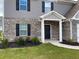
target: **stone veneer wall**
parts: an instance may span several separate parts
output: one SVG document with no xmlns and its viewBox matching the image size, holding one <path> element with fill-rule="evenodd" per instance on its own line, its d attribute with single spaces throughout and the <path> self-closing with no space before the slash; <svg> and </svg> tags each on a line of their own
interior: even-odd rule
<svg viewBox="0 0 79 59">
<path fill-rule="evenodd" d="M 38 19 L 34 20 L 36 19 L 19 19 L 9 18 L 5 18 L 4 21 L 4 36 L 10 40 L 8 41 L 14 41 L 14 40 L 16 37 L 16 24 L 24 23 L 29 24 L 31 24 L 31 36 L 34 37 L 40 37 L 41 35 L 41 25 L 40 27 L 41 23 L 40 21 L 39 23 Z"/>
<path fill-rule="evenodd" d="M 45 24 L 51 24 L 52 30 L 51 29 L 52 33 L 51 31 L 52 35 L 52 39 L 50 40 L 58 40 L 59 38 L 59 22 L 53 21 L 45 21 Z"/>
<path fill-rule="evenodd" d="M 24 23 L 29 24 L 31 24 L 31 36 L 34 37 L 39 37 L 40 39 L 41 35 L 41 22 L 37 20 L 39 19 L 19 19 L 9 18 L 5 18 L 4 21 L 4 36 L 10 40 L 8 41 L 14 41 L 14 40 L 16 37 L 16 24 Z M 45 24 L 51 24 L 52 26 L 52 31 L 51 29 L 52 33 L 51 31 L 52 35 L 52 40 L 58 40 L 59 38 L 59 23 L 58 22 L 46 21 L 45 20 Z"/>
<path fill-rule="evenodd" d="M 77 24 L 79 24 L 79 20 L 73 20 L 72 23 L 72 35 L 74 42 L 77 42 Z"/>
<path fill-rule="evenodd" d="M 70 22 L 68 20 L 67 22 L 63 22 L 63 31 L 62 29 L 63 33 L 63 40 L 67 40 L 70 39 Z"/>
</svg>

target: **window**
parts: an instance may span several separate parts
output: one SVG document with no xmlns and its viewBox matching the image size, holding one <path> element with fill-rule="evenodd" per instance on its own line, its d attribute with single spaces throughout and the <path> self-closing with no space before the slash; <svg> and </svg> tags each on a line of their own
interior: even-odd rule
<svg viewBox="0 0 79 59">
<path fill-rule="evenodd" d="M 16 0 L 16 9 L 17 11 L 21 10 L 25 10 L 30 11 L 30 0 Z"/>
<path fill-rule="evenodd" d="M 27 24 L 20 24 L 19 27 L 19 32 L 20 36 L 22 36 L 26 35 L 26 37 L 28 33 L 28 29 Z"/>
<path fill-rule="evenodd" d="M 49 2 L 45 2 L 45 13 L 49 12 L 50 10 L 51 12 L 51 3 Z"/>
<path fill-rule="evenodd" d="M 0 30 L 2 30 L 2 19 L 0 19 Z"/>
<path fill-rule="evenodd" d="M 0 26 L 2 26 L 2 19 L 0 19 Z"/>
<path fill-rule="evenodd" d="M 46 13 L 52 11 L 54 9 L 54 5 L 53 2 L 46 1 L 42 1 L 42 12 Z"/>
<path fill-rule="evenodd" d="M 26 10 L 27 8 L 27 0 L 19 0 L 19 9 L 22 10 Z"/>
<path fill-rule="evenodd" d="M 30 36 L 31 34 L 31 25 L 29 24 L 16 24 L 16 36 Z"/>
</svg>

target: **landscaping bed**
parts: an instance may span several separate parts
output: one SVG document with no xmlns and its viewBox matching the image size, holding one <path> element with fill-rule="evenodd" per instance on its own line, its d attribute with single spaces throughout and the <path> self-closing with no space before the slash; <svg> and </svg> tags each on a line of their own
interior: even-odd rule
<svg viewBox="0 0 79 59">
<path fill-rule="evenodd" d="M 0 47 L 1 48 L 13 48 L 18 47 L 18 48 L 22 47 L 35 46 L 40 45 L 41 44 L 40 39 L 39 39 L 36 37 L 31 38 L 29 37 L 19 37 L 15 39 L 15 42 L 9 42 L 8 39 L 4 39 L 0 41 L 1 42 Z"/>
<path fill-rule="evenodd" d="M 71 41 L 63 40 L 63 42 L 61 42 L 61 43 L 69 45 L 78 46 L 79 46 L 79 43 Z"/>
</svg>

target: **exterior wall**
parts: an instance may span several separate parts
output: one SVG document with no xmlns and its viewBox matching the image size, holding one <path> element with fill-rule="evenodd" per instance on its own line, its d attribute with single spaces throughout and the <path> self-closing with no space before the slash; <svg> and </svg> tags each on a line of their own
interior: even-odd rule
<svg viewBox="0 0 79 59">
<path fill-rule="evenodd" d="M 63 33 L 63 40 L 67 40 L 70 39 L 70 22 L 68 20 L 67 22 L 63 22 L 63 31 L 62 29 Z"/>
<path fill-rule="evenodd" d="M 6 0 L 4 1 L 4 5 L 5 11 L 4 9 L 5 17 L 16 18 L 36 18 L 42 15 L 43 14 L 42 11 L 42 1 L 40 0 L 30 0 L 30 12 L 26 11 L 28 10 L 22 11 L 16 11 L 16 0 Z"/>
<path fill-rule="evenodd" d="M 15 19 L 5 18 L 4 21 L 4 36 L 10 40 L 8 41 L 14 41 L 14 40 L 16 37 L 16 24 L 24 23 L 29 24 L 31 24 L 31 36 L 34 37 L 40 37 L 41 35 L 41 30 L 40 25 L 41 25 L 39 21 L 36 21 L 32 19 L 27 19 L 29 20 L 23 19 Z M 16 21 L 15 22 L 15 20 L 16 20 Z M 23 20 L 23 21 L 22 22 L 22 20 Z"/>
<path fill-rule="evenodd" d="M 52 36 L 52 39 L 50 40 L 58 40 L 59 38 L 59 22 L 53 21 L 45 21 L 45 24 L 50 24 L 52 28 L 51 32 Z"/>
<path fill-rule="evenodd" d="M 4 22 L 5 20 L 4 25 L 4 36 L 10 40 L 8 41 L 14 41 L 14 40 L 16 37 L 16 24 L 24 23 L 29 24 L 31 24 L 31 37 L 36 37 L 41 38 L 41 22 L 36 20 L 31 19 L 33 20 L 29 19 L 30 20 L 22 19 L 15 19 L 5 18 Z M 58 22 L 46 21 L 45 20 L 45 24 L 51 24 L 52 28 L 51 32 L 52 31 L 51 33 L 52 35 L 52 40 L 58 40 L 59 38 L 59 23 Z M 15 20 L 16 20 L 16 21 L 15 22 Z M 21 21 L 22 20 L 24 21 Z"/>
<path fill-rule="evenodd" d="M 5 7 L 4 11 L 4 15 L 5 17 L 18 18 L 36 18 L 42 15 L 43 15 L 42 10 L 42 0 L 30 0 L 31 3 L 29 4 L 31 4 L 30 7 L 31 5 L 30 10 L 32 11 L 28 12 L 27 10 L 23 11 L 16 11 L 16 0 L 5 0 L 4 3 L 4 9 Z M 67 3 L 61 2 L 63 3 L 54 3 L 54 11 L 56 11 L 63 15 L 72 7 L 72 3 Z M 49 1 L 51 0 L 48 0 Z M 55 1 L 54 0 L 54 2 L 55 2 Z M 46 1 L 46 0 L 45 0 L 45 1 Z"/>
<path fill-rule="evenodd" d="M 77 24 L 79 24 L 79 20 L 73 20 L 72 23 L 72 33 L 73 39 L 76 43 L 77 41 Z"/>
<path fill-rule="evenodd" d="M 5 0 L 4 3 L 4 9 L 5 7 L 4 12 L 4 18 L 5 16 L 4 23 L 4 35 L 7 36 L 5 37 L 9 39 L 9 41 L 14 41 L 14 40 L 16 37 L 16 24 L 19 23 L 24 23 L 31 24 L 31 36 L 36 37 L 34 36 L 40 37 L 41 35 L 41 24 L 38 20 L 37 22 L 38 19 L 35 18 L 37 18 L 42 15 L 43 15 L 42 10 L 42 0 L 29 0 L 31 1 L 30 5 L 31 3 L 30 7 L 31 6 L 30 10 L 32 10 L 30 12 L 24 11 L 16 11 L 16 0 Z M 70 4 L 64 4 L 58 3 L 54 3 L 54 11 L 56 11 L 63 15 L 70 9 L 72 5 Z M 46 24 L 51 24 L 52 26 L 52 30 L 53 28 L 52 33 L 52 39 L 59 39 L 59 23 L 57 22 L 48 21 L 50 22 L 46 22 Z M 69 34 L 68 33 L 70 32 L 66 33 L 66 31 L 69 31 L 69 28 L 68 26 L 67 27 L 67 24 L 64 26 L 68 28 L 67 28 L 65 28 L 65 37 L 68 38 L 69 38 Z"/>
</svg>

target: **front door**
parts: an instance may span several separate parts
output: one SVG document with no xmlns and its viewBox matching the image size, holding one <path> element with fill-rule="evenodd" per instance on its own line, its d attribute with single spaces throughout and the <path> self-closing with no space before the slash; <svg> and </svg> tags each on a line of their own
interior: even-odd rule
<svg viewBox="0 0 79 59">
<path fill-rule="evenodd" d="M 45 39 L 50 39 L 50 25 L 45 25 Z"/>
</svg>

